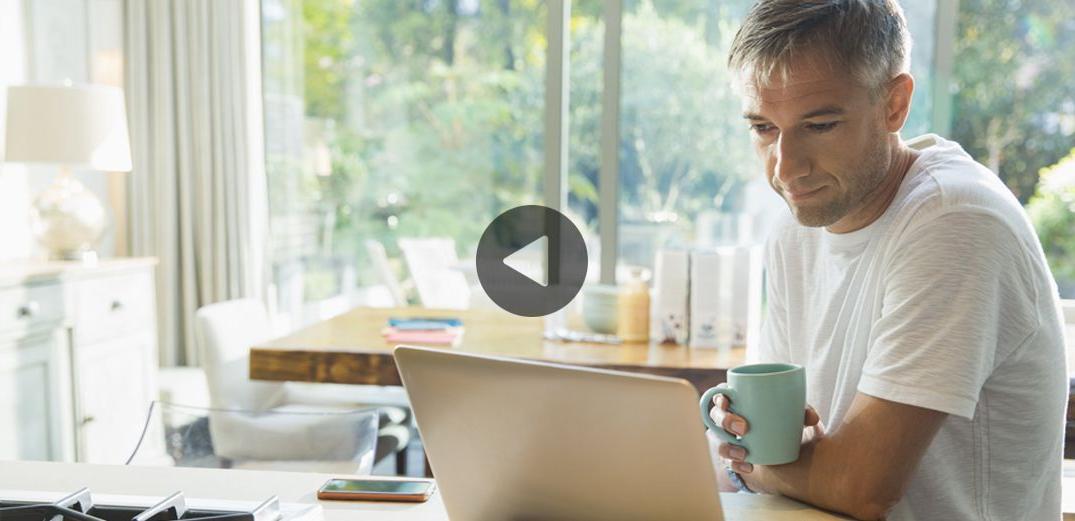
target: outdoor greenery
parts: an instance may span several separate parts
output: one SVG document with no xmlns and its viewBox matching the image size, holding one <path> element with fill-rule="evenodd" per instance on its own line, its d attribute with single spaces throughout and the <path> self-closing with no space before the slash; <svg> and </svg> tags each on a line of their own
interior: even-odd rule
<svg viewBox="0 0 1075 521">
<path fill-rule="evenodd" d="M 1057 164 L 1042 170 L 1036 194 L 1031 199 L 1027 207 L 1045 251 L 1051 269 L 1059 284 L 1062 296 L 1075 299 L 1075 148 L 1071 153 Z"/>
<path fill-rule="evenodd" d="M 455 239 L 461 254 L 470 254 L 488 220 L 512 206 L 541 202 L 544 153 L 546 3 L 540 0 L 263 0 L 268 170 L 277 258 L 325 258 L 352 265 L 364 264 L 364 240 L 378 239 L 394 254 L 397 237 L 446 235 Z M 621 221 L 644 223 L 671 223 L 687 232 L 698 213 L 707 210 L 738 211 L 742 186 L 758 172 L 724 63 L 730 40 L 751 0 L 627 0 L 624 17 L 620 149 Z M 1075 144 L 1075 6 L 1067 0 L 960 0 L 952 83 L 952 137 L 999 175 L 1024 203 L 1035 193 L 1039 171 L 1063 158 Z M 600 0 L 575 0 L 570 24 L 569 207 L 591 234 L 596 231 L 600 134 L 603 32 Z M 1062 175 L 1045 173 L 1031 210 L 1057 276 L 1075 280 L 1075 250 L 1071 204 L 1043 179 Z M 905 1 L 912 30 L 926 31 L 914 60 L 919 86 L 908 133 L 929 130 L 929 112 L 938 101 L 930 98 L 933 0 Z M 305 292 L 311 300 L 346 289 L 330 276 Z"/>
<path fill-rule="evenodd" d="M 302 69 L 289 72 L 302 81 L 277 81 L 279 96 L 302 99 L 305 109 L 301 137 L 305 146 L 299 151 L 279 147 L 269 158 L 274 215 L 303 215 L 319 231 L 307 245 L 323 255 L 361 260 L 364 239 L 380 239 L 391 252 L 398 237 L 442 235 L 454 238 L 462 252 L 471 251 L 486 223 L 498 213 L 516 205 L 542 202 L 546 4 L 536 0 L 418 2 L 337 0 L 313 2 L 279 0 L 272 8 L 286 14 L 266 23 L 266 46 L 301 47 Z M 685 224 L 704 208 L 734 209 L 735 193 L 752 174 L 748 135 L 738 116 L 738 102 L 726 87 L 729 80 L 723 63 L 735 26 L 722 8 L 696 18 L 692 2 L 661 2 L 661 11 L 646 0 L 625 15 L 621 151 L 623 216 L 638 220 L 680 219 Z M 595 231 L 596 219 L 603 27 L 599 2 L 579 2 L 571 21 L 570 204 L 581 224 Z M 328 155 L 330 165 L 320 171 L 307 158 Z"/>
</svg>

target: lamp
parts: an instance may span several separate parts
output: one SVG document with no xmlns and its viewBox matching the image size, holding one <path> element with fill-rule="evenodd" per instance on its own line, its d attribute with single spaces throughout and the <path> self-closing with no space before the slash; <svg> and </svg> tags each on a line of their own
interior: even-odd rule
<svg viewBox="0 0 1075 521">
<path fill-rule="evenodd" d="M 94 248 L 107 224 L 107 217 L 103 206 L 96 196 L 72 176 L 72 168 L 116 172 L 131 171 L 131 157 L 123 93 L 120 88 L 96 85 L 60 86 L 27 85 L 7 87 L 7 100 L 5 162 L 59 164 L 61 174 L 34 200 L 32 222 L 36 237 L 54 259 L 93 261 L 97 256 Z"/>
</svg>

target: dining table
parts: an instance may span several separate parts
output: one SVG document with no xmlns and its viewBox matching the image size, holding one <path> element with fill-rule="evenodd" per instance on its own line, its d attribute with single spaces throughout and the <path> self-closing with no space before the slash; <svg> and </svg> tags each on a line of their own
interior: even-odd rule
<svg viewBox="0 0 1075 521">
<path fill-rule="evenodd" d="M 539 317 L 518 316 L 498 308 L 453 310 L 415 307 L 394 308 L 358 307 L 283 336 L 269 339 L 250 346 L 249 375 L 252 380 L 313 382 L 370 385 L 402 385 L 392 354 L 395 344 L 385 340 L 383 333 L 390 318 L 456 318 L 462 321 L 462 339 L 456 346 L 432 346 L 459 352 L 548 362 L 685 379 L 701 391 L 725 381 L 727 369 L 745 363 L 745 349 L 741 347 L 714 349 L 691 348 L 685 345 L 650 342 L 629 342 L 617 344 L 558 340 L 545 338 L 545 320 Z"/>
</svg>

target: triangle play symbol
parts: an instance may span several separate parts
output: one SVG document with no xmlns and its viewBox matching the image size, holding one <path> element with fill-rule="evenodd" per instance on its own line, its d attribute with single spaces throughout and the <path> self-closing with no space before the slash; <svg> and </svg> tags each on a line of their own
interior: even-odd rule
<svg viewBox="0 0 1075 521">
<path fill-rule="evenodd" d="M 502 263 L 543 287 L 548 287 L 547 273 L 543 266 L 544 261 L 547 257 L 548 245 L 548 236 L 544 235 L 502 259 Z"/>
</svg>

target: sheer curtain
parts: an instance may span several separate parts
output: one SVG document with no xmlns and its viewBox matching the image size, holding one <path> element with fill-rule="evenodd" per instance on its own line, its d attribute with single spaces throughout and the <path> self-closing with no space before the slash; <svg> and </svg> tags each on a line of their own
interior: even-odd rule
<svg viewBox="0 0 1075 521">
<path fill-rule="evenodd" d="M 161 365 L 198 365 L 193 330 L 194 310 L 205 304 L 239 297 L 260 297 L 264 286 L 264 260 L 267 224 L 267 201 L 264 168 L 260 73 L 259 13 L 257 0 L 126 0 L 125 5 L 126 84 L 135 175 L 130 176 L 130 236 L 132 253 L 159 257 L 158 284 Z"/>
</svg>

